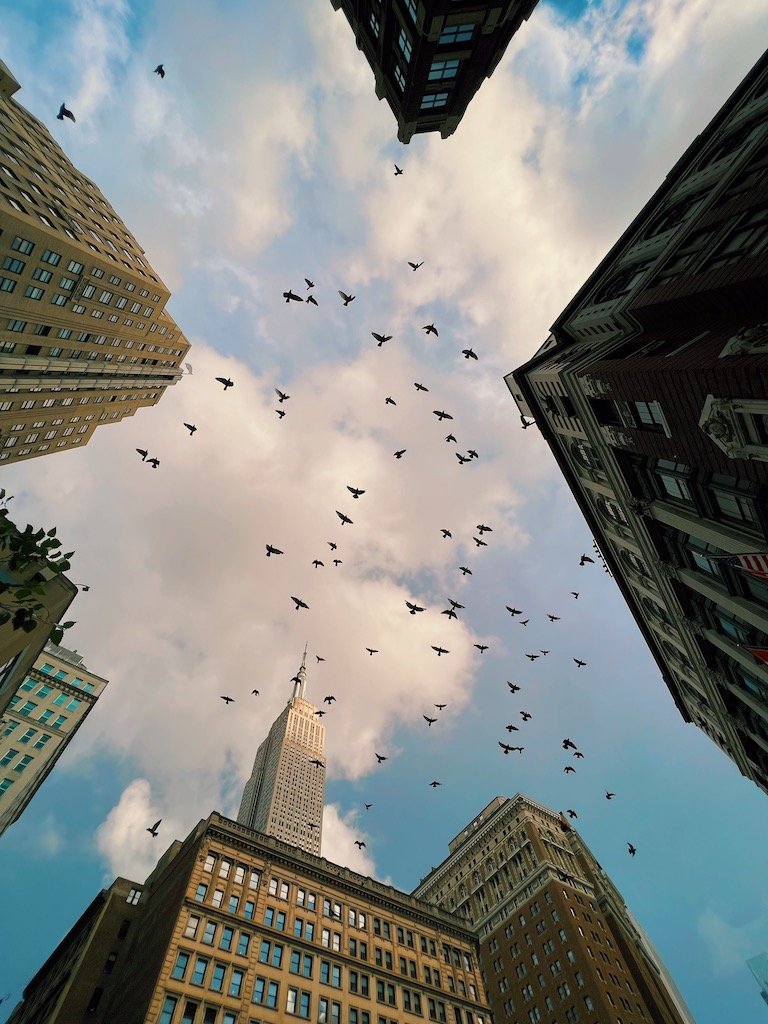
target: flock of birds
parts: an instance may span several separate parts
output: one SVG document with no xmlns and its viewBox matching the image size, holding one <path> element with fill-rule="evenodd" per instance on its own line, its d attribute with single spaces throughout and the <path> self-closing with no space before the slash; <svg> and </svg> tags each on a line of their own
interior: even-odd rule
<svg viewBox="0 0 768 1024">
<path fill-rule="evenodd" d="M 307 303 L 319 307 L 311 278 L 304 278 L 307 293 L 305 298 L 290 288 L 281 294 L 285 302 Z M 483 535 L 493 532 L 492 527 L 480 522 L 476 527 L 477 535 L 472 537 L 478 549 L 489 546 Z M 448 607 L 439 613 L 455 620 L 465 606 L 452 598 L 447 598 Z M 281 420 L 287 415 L 283 405 L 291 395 L 275 387 L 279 407 L 275 411 Z M 525 752 L 525 745 L 513 745 L 499 739 L 498 745 L 504 755 Z M 136 448 L 143 461 L 157 470 L 161 461 L 146 449 Z M 562 742 L 563 751 L 572 750 L 574 759 L 583 760 L 584 754 L 567 736 Z M 464 465 L 479 457 L 476 449 L 468 449 L 466 455 L 456 452 L 458 463 Z M 379 349 L 392 340 L 392 336 L 372 330 L 371 334 Z M 406 609 L 412 617 L 428 610 L 414 601 L 405 600 Z M 550 649 L 538 649 L 533 652 L 526 652 L 524 656 L 532 662 L 551 654 Z M 62 102 L 56 118 L 76 120 L 74 113 Z M 355 301 L 356 296 L 339 289 L 338 294 L 345 308 Z M 272 543 L 266 543 L 266 557 L 279 556 L 285 552 Z M 295 610 L 309 610 L 309 605 L 303 598 L 291 595 Z M 352 518 L 337 508 L 336 513 L 341 526 L 353 525 Z M 346 485 L 354 500 L 360 499 L 367 491 L 356 486 Z M 454 418 L 443 409 L 434 409 L 433 413 L 440 423 Z M 478 354 L 471 348 L 460 350 L 466 361 L 478 361 Z M 434 643 L 431 647 L 438 658 L 450 654 L 450 649 Z M 235 383 L 228 377 L 215 377 L 226 393 Z M 426 335 L 440 336 L 434 322 L 422 326 Z M 161 818 L 145 830 L 153 837 L 158 837 Z M 423 713 L 423 718 L 429 728 L 438 722 L 438 716 Z M 519 717 L 523 725 L 534 717 L 526 710 L 519 710 Z M 513 618 L 523 614 L 520 609 L 507 604 L 506 609 Z M 595 562 L 588 554 L 582 554 L 579 561 L 581 567 Z M 415 273 L 424 265 L 424 261 L 408 261 L 408 265 Z M 419 382 L 413 382 L 417 392 L 429 393 L 429 387 Z M 461 564 L 457 570 L 464 576 L 472 575 L 472 568 Z M 377 766 L 388 760 L 388 756 L 374 751 Z M 183 422 L 191 438 L 197 430 L 197 425 Z M 521 726 L 512 722 L 505 727 L 508 733 L 518 732 Z M 153 71 L 161 78 L 165 77 L 164 64 L 158 64 Z M 578 669 L 586 667 L 588 662 L 573 656 L 573 661 Z M 316 557 L 311 563 L 315 569 L 326 567 L 322 559 Z M 520 691 L 520 686 L 507 680 L 510 693 L 515 694 Z M 442 539 L 452 540 L 452 530 L 441 528 Z M 488 644 L 474 643 L 475 648 L 482 654 L 490 648 Z M 571 763 L 562 768 L 564 774 L 574 774 L 577 770 Z M 221 695 L 220 699 L 227 705 L 234 703 L 236 699 L 229 695 Z M 548 612 L 547 618 L 551 624 L 559 621 L 561 616 Z M 527 429 L 535 423 L 520 416 L 522 428 Z M 434 790 L 444 784 L 434 778 L 427 785 Z M 403 448 L 393 452 L 394 458 L 401 459 L 408 449 Z M 393 396 L 385 396 L 384 405 L 397 406 Z M 322 702 L 331 706 L 337 699 L 330 693 Z M 457 443 L 456 437 L 451 431 L 444 440 L 449 443 Z M 636 847 L 629 841 L 627 847 L 630 856 L 635 857 Z M 380 653 L 377 648 L 365 647 L 369 657 Z M 570 819 L 578 818 L 577 812 L 569 807 L 566 813 Z M 308 762 L 314 766 L 324 768 L 324 763 L 317 758 Z M 617 794 L 606 790 L 604 798 L 610 802 Z M 327 541 L 332 553 L 338 550 L 336 541 Z M 521 626 L 528 627 L 531 618 L 517 619 Z M 395 177 L 405 172 L 395 163 Z M 341 558 L 333 557 L 334 567 L 343 564 Z M 366 848 L 364 840 L 355 840 L 359 849 Z M 436 711 L 445 710 L 446 704 L 434 704 Z M 316 713 L 320 718 L 328 712 L 319 708 Z M 579 599 L 579 591 L 571 591 L 572 599 Z M 373 803 L 364 803 L 366 812 L 373 807 Z M 192 366 L 186 363 L 187 372 L 192 374 Z M 259 696 L 259 691 L 254 689 L 251 696 Z M 564 828 L 568 827 L 561 811 Z M 326 660 L 316 655 L 318 663 Z"/>
</svg>

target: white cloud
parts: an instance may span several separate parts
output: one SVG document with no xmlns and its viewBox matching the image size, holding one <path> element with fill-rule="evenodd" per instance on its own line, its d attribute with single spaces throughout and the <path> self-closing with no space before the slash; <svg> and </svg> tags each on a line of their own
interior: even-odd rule
<svg viewBox="0 0 768 1024">
<path fill-rule="evenodd" d="M 372 854 L 369 850 L 370 838 L 358 822 L 358 813 L 355 809 L 344 814 L 337 804 L 327 804 L 324 809 L 323 822 L 322 856 L 335 863 L 345 866 L 366 876 L 376 877 L 376 870 Z M 357 840 L 367 845 L 362 849 L 354 845 Z"/>
<path fill-rule="evenodd" d="M 111 876 L 122 876 L 142 883 L 172 840 L 186 837 L 186 832 L 178 830 L 178 820 L 164 818 L 159 829 L 159 835 L 156 839 L 145 830 L 164 815 L 153 798 L 151 784 L 147 779 L 136 778 L 123 791 L 118 802 L 98 828 L 95 835 L 97 847 L 108 863 Z"/>
<path fill-rule="evenodd" d="M 765 949 L 768 930 L 768 903 L 764 899 L 757 900 L 747 913 L 741 915 L 741 920 L 735 921 L 733 912 L 721 912 L 709 905 L 699 916 L 697 924 L 699 934 L 709 948 L 712 968 L 716 975 L 725 975 L 745 971 L 745 961 Z"/>
</svg>

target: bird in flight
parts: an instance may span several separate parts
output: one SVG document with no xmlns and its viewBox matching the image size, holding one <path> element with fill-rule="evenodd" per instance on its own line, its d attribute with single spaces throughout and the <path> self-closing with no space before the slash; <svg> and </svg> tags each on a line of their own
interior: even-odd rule
<svg viewBox="0 0 768 1024">
<path fill-rule="evenodd" d="M 66 106 L 63 102 L 60 107 L 57 115 L 57 119 L 62 120 L 66 117 L 75 122 L 76 119 L 73 113 Z"/>
<path fill-rule="evenodd" d="M 436 788 L 442 785 L 442 783 L 436 780 L 434 780 L 429 783 L 429 787 Z"/>
<path fill-rule="evenodd" d="M 422 716 L 427 723 L 430 728 L 432 724 L 437 721 L 437 718 L 431 718 L 426 715 Z"/>
<path fill-rule="evenodd" d="M 537 654 L 531 654 L 527 653 L 525 656 L 530 660 L 533 661 L 537 659 L 537 658 L 541 656 Z"/>
<path fill-rule="evenodd" d="M 320 567 L 324 567 L 324 563 L 320 560 L 316 559 L 312 561 L 312 563 L 315 568 Z"/>
<path fill-rule="evenodd" d="M 146 831 L 150 833 L 153 837 L 157 837 L 158 833 L 158 828 L 162 820 L 163 819 L 159 819 L 150 827 L 146 828 Z"/>
<path fill-rule="evenodd" d="M 487 526 L 487 525 L 480 523 L 482 524 L 477 524 L 476 530 L 482 535 L 486 532 L 493 532 L 493 528 Z"/>
<path fill-rule="evenodd" d="M 326 715 L 326 713 L 324 710 L 318 709 L 319 710 L 315 710 L 314 714 L 319 717 L 322 717 Z"/>
<path fill-rule="evenodd" d="M 394 453 L 394 457 L 398 459 L 401 459 L 404 454 L 406 453 L 407 449 L 402 449 L 400 450 L 399 450 Z"/>
<path fill-rule="evenodd" d="M 578 759 L 582 759 L 584 758 L 584 754 L 580 751 L 576 750 L 573 755 L 574 757 Z"/>
<path fill-rule="evenodd" d="M 511 723 L 505 727 L 508 732 L 517 731 L 519 731 L 519 727 Z"/>
<path fill-rule="evenodd" d="M 634 857 L 636 853 L 636 849 L 632 844 L 628 842 L 627 844 L 628 850 L 629 855 L 633 857 Z"/>
<path fill-rule="evenodd" d="M 314 282 L 309 279 L 305 277 L 304 279 L 306 284 L 308 290 L 309 289 L 314 288 Z"/>
<path fill-rule="evenodd" d="M 137 448 L 136 450 L 142 457 L 142 461 L 145 461 L 148 455 L 148 450 L 140 449 Z"/>
<path fill-rule="evenodd" d="M 347 516 L 343 513 L 336 510 L 336 513 L 339 517 L 343 526 L 345 524 L 353 524 L 353 521 Z"/>
<path fill-rule="evenodd" d="M 481 654 L 488 649 L 488 645 L 480 644 L 475 643 L 474 646 L 478 649 Z"/>
<path fill-rule="evenodd" d="M 286 415 L 285 410 L 279 409 L 275 410 L 279 418 L 281 419 Z"/>
<path fill-rule="evenodd" d="M 434 324 L 430 324 L 428 325 L 424 325 L 422 329 L 428 334 L 433 334 L 438 337 L 438 331 Z"/>
<path fill-rule="evenodd" d="M 436 704 L 434 705 L 437 709 L 441 710 L 445 709 L 446 706 L 447 708 L 447 704 Z"/>
<path fill-rule="evenodd" d="M 532 718 L 531 714 L 525 711 L 519 711 L 520 715 L 523 721 L 528 721 Z"/>
<path fill-rule="evenodd" d="M 336 701 L 336 697 L 332 695 L 328 695 L 324 697 L 324 702 L 330 704 Z"/>
<path fill-rule="evenodd" d="M 151 465 L 153 469 L 157 469 L 160 463 L 159 459 L 156 457 L 147 460 L 147 464 Z"/>
<path fill-rule="evenodd" d="M 377 754 L 379 753 L 375 752 L 375 755 L 377 759 L 377 763 L 381 764 L 382 763 L 388 759 L 388 756 Z"/>
<path fill-rule="evenodd" d="M 360 849 L 365 848 L 367 844 L 363 841 L 357 840 L 356 842 L 355 840 L 355 845 Z"/>
<path fill-rule="evenodd" d="M 540 654 L 544 656 L 548 655 L 551 652 L 548 650 L 544 650 L 540 649 Z"/>
<path fill-rule="evenodd" d="M 252 695 L 254 695 L 258 696 L 259 694 L 259 690 L 257 689 L 253 689 L 252 691 Z"/>
<path fill-rule="evenodd" d="M 573 599 L 578 599 L 579 595 L 579 592 L 571 592 L 571 595 L 575 598 Z"/>
<path fill-rule="evenodd" d="M 428 388 L 422 384 L 418 382 L 414 382 L 414 386 L 417 391 L 426 392 L 428 392 Z"/>
<path fill-rule="evenodd" d="M 473 537 L 474 542 L 475 542 L 478 547 L 484 546 L 488 546 L 487 542 L 479 538 L 475 537 Z"/>
<path fill-rule="evenodd" d="M 289 290 L 283 292 L 282 294 L 287 304 L 291 301 L 304 302 L 303 298 L 289 289 Z"/>
<path fill-rule="evenodd" d="M 457 619 L 458 617 L 454 609 L 449 607 L 448 609 L 442 610 L 441 613 L 446 615 L 450 618 L 454 618 Z"/>
<path fill-rule="evenodd" d="M 449 603 L 453 609 L 458 609 L 462 610 L 466 607 L 451 598 L 447 599 Z"/>
<path fill-rule="evenodd" d="M 399 165 L 394 164 L 394 176 L 402 175 L 404 170 L 397 166 Z"/>
<path fill-rule="evenodd" d="M 185 422 L 183 424 L 188 430 L 191 437 L 197 429 L 196 425 Z"/>
<path fill-rule="evenodd" d="M 338 565 L 342 564 L 342 560 L 337 558 L 332 560 L 335 567 L 338 567 Z"/>
<path fill-rule="evenodd" d="M 378 649 L 365 648 L 369 654 L 371 656 L 372 656 L 377 653 L 379 653 Z"/>
<path fill-rule="evenodd" d="M 473 359 L 478 361 L 478 357 L 471 347 L 466 349 L 462 350 L 462 354 L 463 354 L 466 360 Z"/>
<path fill-rule="evenodd" d="M 347 294 L 340 290 L 339 289 L 338 293 L 342 299 L 345 307 L 351 302 L 355 299 L 355 297 Z"/>
<path fill-rule="evenodd" d="M 319 759 L 312 759 L 308 762 L 312 765 L 319 767 L 324 767 L 324 763 Z"/>
<path fill-rule="evenodd" d="M 567 809 L 567 813 L 571 819 L 576 819 L 578 818 L 578 814 L 572 809 Z"/>
<path fill-rule="evenodd" d="M 301 608 L 307 609 L 309 608 L 308 604 L 301 599 L 291 595 L 291 599 L 295 605 L 295 609 L 298 610 Z"/>
<path fill-rule="evenodd" d="M 455 436 L 451 433 L 445 437 L 445 441 L 448 442 L 452 442 L 457 443 L 457 440 Z"/>
<path fill-rule="evenodd" d="M 366 492 L 363 490 L 347 485 L 347 489 L 352 495 L 354 499 L 357 499 Z"/>
<path fill-rule="evenodd" d="M 563 749 L 569 749 L 577 750 L 576 746 L 570 738 L 565 738 L 562 743 Z"/>
<path fill-rule="evenodd" d="M 520 624 L 523 626 L 527 626 L 530 620 L 528 619 L 524 620 L 520 620 Z"/>
<path fill-rule="evenodd" d="M 476 459 L 479 457 L 477 451 L 473 449 L 468 449 L 468 457 L 471 459 Z"/>
<path fill-rule="evenodd" d="M 383 335 L 376 332 L 371 332 L 373 337 L 378 343 L 377 347 L 382 347 L 382 345 L 392 339 L 392 336 Z"/>
<path fill-rule="evenodd" d="M 587 563 L 594 564 L 594 560 L 586 554 L 582 554 L 580 558 L 579 565 L 583 567 Z"/>
<path fill-rule="evenodd" d="M 365 803 L 364 806 L 366 810 L 370 810 L 373 805 L 372 803 Z"/>
<path fill-rule="evenodd" d="M 459 566 L 459 568 L 463 575 L 472 575 L 472 570 L 465 566 Z"/>
<path fill-rule="evenodd" d="M 223 385 L 225 392 L 228 388 L 233 387 L 233 383 L 230 378 L 219 377 L 214 378 Z"/>
<path fill-rule="evenodd" d="M 165 77 L 165 71 L 162 63 L 156 66 L 153 73 L 158 74 L 161 79 Z"/>
<path fill-rule="evenodd" d="M 573 660 L 579 668 L 584 667 L 588 664 L 584 661 L 577 658 L 573 658 Z"/>
<path fill-rule="evenodd" d="M 396 406 L 397 403 L 395 401 L 392 397 L 388 396 L 385 400 L 385 404 L 390 404 L 388 405 Z"/>
<path fill-rule="evenodd" d="M 563 770 L 564 773 L 575 773 L 575 769 L 571 766 L 566 766 Z"/>
<path fill-rule="evenodd" d="M 525 417 L 521 414 L 521 420 L 523 429 L 527 429 L 529 427 L 535 424 L 534 420 L 530 421 L 526 421 Z"/>
<path fill-rule="evenodd" d="M 520 686 L 507 681 L 507 684 L 509 688 L 512 693 L 516 693 L 520 691 Z"/>
<path fill-rule="evenodd" d="M 272 555 L 279 555 L 283 554 L 283 551 L 277 548 L 270 544 L 266 544 L 266 556 L 269 557 Z"/>
<path fill-rule="evenodd" d="M 458 460 L 460 465 L 462 465 L 469 461 L 470 461 L 468 457 L 464 456 L 460 453 L 456 452 L 456 456 Z"/>
<path fill-rule="evenodd" d="M 414 615 L 418 612 L 422 612 L 426 609 L 413 603 L 406 600 L 405 603 L 411 615 Z"/>
<path fill-rule="evenodd" d="M 443 654 L 451 653 L 447 650 L 439 646 L 431 645 L 433 650 L 435 650 L 439 658 Z"/>
<path fill-rule="evenodd" d="M 506 756 L 510 751 L 511 753 L 512 747 L 508 744 L 507 744 L 502 741 L 498 741 L 498 744 L 503 751 Z"/>
<path fill-rule="evenodd" d="M 325 658 L 318 655 L 315 655 L 318 664 L 326 660 Z"/>
<path fill-rule="evenodd" d="M 516 609 L 510 606 L 505 606 L 506 610 L 510 613 L 511 616 L 513 616 L 521 614 L 521 610 Z"/>
<path fill-rule="evenodd" d="M 423 264 L 423 261 L 417 263 L 411 262 L 413 261 L 408 261 L 409 266 L 411 267 L 414 272 L 420 268 Z"/>
<path fill-rule="evenodd" d="M 450 530 L 442 528 L 441 531 L 443 538 L 443 539 L 447 539 L 452 538 L 452 534 Z"/>
<path fill-rule="evenodd" d="M 277 388 L 274 389 L 278 397 L 279 402 L 281 403 L 290 398 L 290 395 L 283 392 Z"/>
<path fill-rule="evenodd" d="M 221 699 L 228 705 L 230 703 L 234 702 L 234 698 L 232 698 L 229 696 L 222 695 L 220 698 Z"/>
<path fill-rule="evenodd" d="M 445 419 L 453 419 L 452 415 L 440 410 L 434 410 L 433 412 L 438 418 L 441 421 Z"/>
<path fill-rule="evenodd" d="M 616 795 L 615 793 L 606 791 L 605 796 L 606 800 L 610 800 Z"/>
<path fill-rule="evenodd" d="M 327 542 L 328 546 L 334 551 L 337 549 L 338 545 L 334 542 Z"/>
<path fill-rule="evenodd" d="M 305 301 L 306 303 L 310 303 L 318 307 L 318 303 L 314 295 L 311 294 L 306 297 Z"/>
<path fill-rule="evenodd" d="M 560 617 L 552 614 L 547 613 L 549 614 L 547 616 L 550 622 L 559 621 Z"/>
</svg>

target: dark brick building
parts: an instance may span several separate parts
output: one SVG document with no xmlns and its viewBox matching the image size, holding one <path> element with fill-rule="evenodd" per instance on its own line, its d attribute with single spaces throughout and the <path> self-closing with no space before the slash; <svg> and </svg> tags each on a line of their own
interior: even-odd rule
<svg viewBox="0 0 768 1024">
<path fill-rule="evenodd" d="M 506 378 L 522 414 L 533 417 L 556 458 L 685 720 L 695 722 L 734 760 L 741 772 L 768 792 L 768 667 L 749 648 L 768 648 L 768 580 L 724 563 L 727 556 L 768 550 L 768 57 L 764 55 L 668 174 L 663 183 L 554 324 L 551 335 L 534 357 Z"/>
<path fill-rule="evenodd" d="M 376 96 L 388 102 L 397 120 L 399 141 L 408 144 L 414 133 L 439 131 L 444 139 L 455 131 L 468 105 L 486 77 L 492 73 L 513 36 L 532 12 L 538 0 L 370 0 L 330 0 L 335 10 L 342 9 L 354 32 L 357 45 L 364 53 L 374 73 Z"/>
</svg>

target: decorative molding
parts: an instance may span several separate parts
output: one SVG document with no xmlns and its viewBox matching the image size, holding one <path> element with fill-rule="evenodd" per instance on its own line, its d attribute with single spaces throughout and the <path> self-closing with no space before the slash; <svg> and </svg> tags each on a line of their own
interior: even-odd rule
<svg viewBox="0 0 768 1024">
<path fill-rule="evenodd" d="M 634 497 L 629 499 L 626 503 L 627 508 L 636 515 L 641 516 L 648 515 L 651 503 L 650 499 Z M 664 563 L 659 563 L 663 565 Z"/>
<path fill-rule="evenodd" d="M 768 321 L 750 327 L 744 328 L 732 335 L 718 354 L 718 358 L 735 355 L 763 355 L 768 354 Z"/>
<path fill-rule="evenodd" d="M 698 425 L 714 444 L 731 459 L 744 459 L 768 461 L 768 446 L 754 443 L 748 438 L 744 437 L 737 416 L 746 417 L 754 415 L 768 416 L 768 401 L 741 399 L 720 399 L 709 393 L 705 400 L 699 420 Z"/>
<path fill-rule="evenodd" d="M 631 448 L 634 442 L 632 437 L 620 428 L 610 425 L 602 425 L 601 430 L 604 438 L 607 443 L 613 447 L 624 448 Z"/>
<path fill-rule="evenodd" d="M 601 398 L 611 394 L 612 388 L 609 383 L 587 373 L 579 377 L 580 386 L 583 393 L 589 397 L 596 398 Z"/>
<path fill-rule="evenodd" d="M 679 579 L 678 567 L 669 562 L 658 560 L 656 563 L 660 573 L 665 579 Z"/>
</svg>

